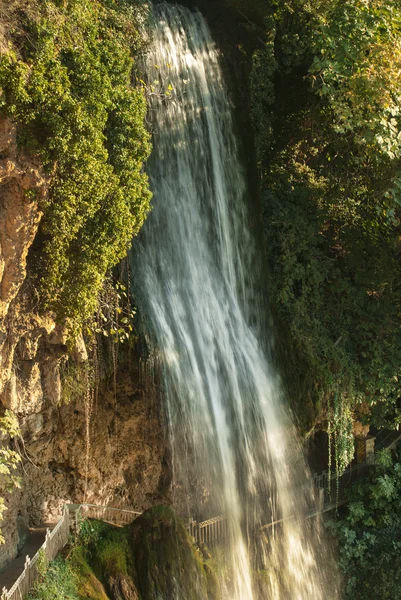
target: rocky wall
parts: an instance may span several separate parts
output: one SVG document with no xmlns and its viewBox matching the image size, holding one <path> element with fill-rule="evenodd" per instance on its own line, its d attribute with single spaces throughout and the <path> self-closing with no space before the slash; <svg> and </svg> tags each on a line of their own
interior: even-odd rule
<svg viewBox="0 0 401 600">
<path fill-rule="evenodd" d="M 67 350 L 67 336 L 64 328 L 56 323 L 53 314 L 39 312 L 34 286 L 27 272 L 27 257 L 38 230 L 42 214 L 39 207 L 47 192 L 49 183 L 36 160 L 20 152 L 17 145 L 15 127 L 9 119 L 0 121 L 0 414 L 7 408 L 17 415 L 22 434 L 21 440 L 12 443 L 22 456 L 20 471 L 23 486 L 9 494 L 0 486 L 0 495 L 5 497 L 7 509 L 1 526 L 6 542 L 0 549 L 0 570 L 15 556 L 26 538 L 28 527 L 56 521 L 60 515 L 64 502 L 86 502 L 141 510 L 149 507 L 156 501 L 164 501 L 169 479 L 168 464 L 157 399 L 157 388 L 152 378 L 144 374 L 134 350 L 126 355 L 115 373 L 106 373 L 99 382 L 95 401 L 89 409 L 86 388 L 79 387 L 79 381 L 69 383 L 75 390 L 66 403 L 63 394 L 62 372 L 69 365 L 82 366 L 88 359 L 83 337 L 78 338 L 74 348 Z M 89 461 L 87 465 L 87 427 L 89 415 Z"/>
</svg>

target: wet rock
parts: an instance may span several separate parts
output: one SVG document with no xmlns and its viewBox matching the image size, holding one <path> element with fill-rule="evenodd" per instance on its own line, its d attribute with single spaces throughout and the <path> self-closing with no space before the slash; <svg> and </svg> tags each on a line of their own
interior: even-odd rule
<svg viewBox="0 0 401 600">
<path fill-rule="evenodd" d="M 131 532 L 130 541 L 135 581 L 141 596 L 142 600 L 156 600 L 160 598 L 172 598 L 179 597 L 200 600 L 207 600 L 212 597 L 218 600 L 216 581 L 211 571 L 206 568 L 185 527 L 171 507 L 157 506 L 147 511 L 133 522 L 130 528 Z"/>
</svg>

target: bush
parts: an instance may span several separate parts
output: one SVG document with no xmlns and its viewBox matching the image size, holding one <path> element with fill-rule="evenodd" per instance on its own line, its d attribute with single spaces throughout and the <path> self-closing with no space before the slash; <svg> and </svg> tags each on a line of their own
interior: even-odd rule
<svg viewBox="0 0 401 600">
<path fill-rule="evenodd" d="M 19 124 L 19 142 L 40 158 L 50 178 L 49 197 L 41 208 L 44 212 L 36 268 L 39 275 L 43 305 L 56 311 L 60 319 L 69 318 L 76 331 L 82 321 L 92 314 L 105 272 L 125 255 L 132 238 L 139 230 L 149 209 L 150 196 L 147 179 L 141 168 L 150 151 L 149 138 L 144 126 L 146 104 L 143 92 L 132 85 L 133 58 L 138 56 L 142 44 L 139 27 L 145 13 L 138 3 L 121 0 L 88 3 L 84 0 L 71 0 L 62 3 L 55 0 L 46 0 L 38 8 L 35 18 L 27 14 L 21 18 L 25 31 L 15 33 L 14 48 L 0 57 L 0 85 L 3 91 L 0 101 L 3 110 Z"/>
<path fill-rule="evenodd" d="M 342 465 L 350 459 L 349 428 L 361 401 L 370 406 L 364 417 L 377 426 L 397 427 L 400 422 L 399 395 L 401 352 L 399 341 L 401 306 L 398 290 L 401 283 L 400 246 L 401 201 L 398 190 L 400 186 L 399 76 L 393 73 L 400 52 L 399 31 L 401 13 L 398 3 L 392 2 L 355 0 L 351 2 L 290 0 L 269 5 L 264 47 L 256 50 L 251 77 L 252 110 L 262 182 L 262 197 L 270 280 L 269 291 L 278 331 L 278 346 L 291 397 L 305 429 L 333 420 L 332 429 L 337 431 L 334 441 L 343 454 L 339 461 Z"/>
<path fill-rule="evenodd" d="M 327 526 L 335 536 L 339 544 L 340 564 L 345 577 L 345 598 L 355 600 L 365 600 L 372 597 L 382 600 L 395 600 L 399 598 L 401 586 L 401 521 L 400 517 L 401 505 L 401 455 L 399 450 L 392 454 L 383 450 L 367 477 L 354 483 L 349 491 L 349 504 L 335 521 L 328 522 Z"/>
<path fill-rule="evenodd" d="M 77 578 L 64 558 L 59 556 L 51 563 L 45 575 L 39 579 L 28 596 L 28 600 L 79 600 L 77 585 Z"/>
</svg>

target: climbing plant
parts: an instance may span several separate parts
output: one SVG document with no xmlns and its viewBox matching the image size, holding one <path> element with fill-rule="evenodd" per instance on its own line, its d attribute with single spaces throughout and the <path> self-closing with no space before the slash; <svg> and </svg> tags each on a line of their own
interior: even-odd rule
<svg viewBox="0 0 401 600">
<path fill-rule="evenodd" d="M 396 2 L 354 0 L 350 2 L 289 0 L 265 4 L 263 20 L 259 19 L 251 73 L 251 102 L 261 180 L 261 190 L 269 272 L 269 295 L 277 328 L 277 347 L 289 387 L 290 395 L 304 429 L 325 425 L 329 415 L 334 445 L 342 457 L 338 463 L 343 465 L 351 458 L 350 425 L 362 400 L 371 406 L 365 420 L 378 426 L 397 427 L 399 423 L 401 347 L 399 341 L 401 323 L 400 284 L 400 232 L 401 216 L 399 192 L 401 136 L 399 126 L 400 5 Z M 241 6 L 256 5 L 260 11 L 263 3 L 250 0 Z M 259 39 L 265 26 L 263 45 Z"/>
<path fill-rule="evenodd" d="M 400 558 L 401 542 L 401 521 L 399 516 L 401 507 L 401 474 L 400 449 L 394 452 L 382 451 L 376 455 L 376 464 L 371 466 L 368 475 L 353 483 L 348 492 L 348 504 L 335 518 L 326 524 L 338 542 L 340 565 L 345 578 L 344 599 L 363 600 L 374 596 L 380 600 L 395 600 L 399 598 L 401 566 Z"/>
<path fill-rule="evenodd" d="M 17 469 L 21 459 L 20 454 L 9 447 L 10 439 L 21 437 L 18 421 L 14 414 L 10 411 L 6 410 L 4 416 L 0 418 L 0 493 L 11 492 L 16 488 L 20 488 L 20 478 L 17 474 Z M 0 523 L 3 519 L 3 514 L 7 509 L 5 502 L 4 497 L 0 495 Z M 6 542 L 0 531 L 0 544 Z"/>
<path fill-rule="evenodd" d="M 47 0 L 38 4 L 36 14 L 27 13 L 21 18 L 22 28 L 15 32 L 12 49 L 0 56 L 0 108 L 19 124 L 19 143 L 39 157 L 50 181 L 48 197 L 41 207 L 44 215 L 33 263 L 38 275 L 43 306 L 54 309 L 60 319 L 68 319 L 72 333 L 93 313 L 106 271 L 125 255 L 132 238 L 139 230 L 149 209 L 150 196 L 147 179 L 142 166 L 150 151 L 149 139 L 144 124 L 146 105 L 143 90 L 132 85 L 133 68 L 137 65 L 142 42 L 139 31 L 146 14 L 146 6 L 140 2 L 121 0 L 88 3 L 84 0 L 63 1 Z"/>
</svg>

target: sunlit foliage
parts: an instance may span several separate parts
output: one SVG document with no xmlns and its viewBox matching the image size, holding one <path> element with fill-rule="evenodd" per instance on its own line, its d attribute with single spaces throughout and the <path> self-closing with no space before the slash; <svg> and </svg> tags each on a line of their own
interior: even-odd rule
<svg viewBox="0 0 401 600">
<path fill-rule="evenodd" d="M 401 7 L 395 2 L 353 0 L 349 2 L 292 0 L 264 4 L 265 44 L 260 45 L 260 29 L 264 20 L 259 19 L 251 79 L 252 110 L 262 182 L 262 194 L 270 278 L 270 295 L 279 331 L 278 337 L 291 394 L 306 428 L 317 418 L 323 421 L 337 412 L 339 401 L 351 420 L 362 399 L 370 404 L 371 412 L 364 417 L 377 425 L 399 426 L 400 421 L 399 400 L 401 303 L 399 290 L 401 282 L 400 261 L 401 248 L 399 179 L 401 175 L 400 95 L 401 52 L 400 37 Z M 337 440 L 344 449 L 344 456 L 350 456 L 349 445 Z M 349 424 L 344 423 L 343 439 L 348 436 Z M 247 1 L 260 9 L 263 3 Z"/>
<path fill-rule="evenodd" d="M 43 305 L 56 311 L 60 318 L 68 318 L 75 329 L 93 312 L 105 272 L 125 255 L 133 235 L 139 230 L 149 209 L 150 195 L 146 176 L 141 169 L 150 149 L 148 135 L 144 126 L 146 103 L 142 91 L 134 87 L 132 82 L 133 58 L 138 56 L 142 43 L 139 28 L 146 11 L 135 2 L 105 0 L 100 2 L 47 0 L 38 4 L 35 16 L 25 14 L 20 18 L 21 28 L 15 31 L 13 47 L 2 55 L 0 61 L 0 84 L 3 92 L 0 98 L 2 110 L 19 123 L 19 142 L 39 157 L 50 178 L 50 188 L 47 202 L 41 207 L 44 213 L 35 268 L 39 277 Z"/>
</svg>

